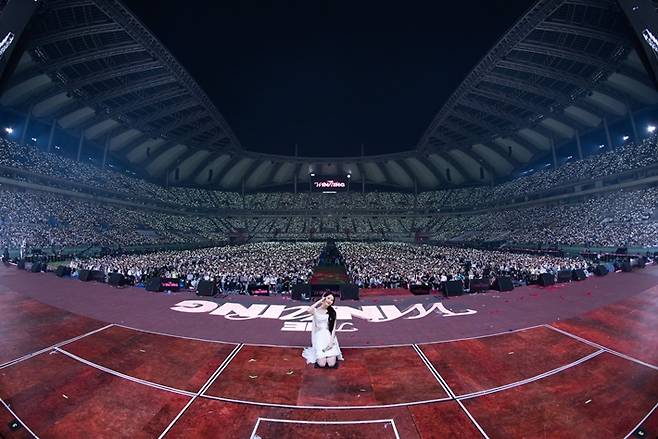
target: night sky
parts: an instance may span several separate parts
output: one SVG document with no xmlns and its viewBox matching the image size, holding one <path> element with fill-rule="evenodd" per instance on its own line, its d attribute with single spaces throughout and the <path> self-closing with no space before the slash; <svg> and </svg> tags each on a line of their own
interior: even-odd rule
<svg viewBox="0 0 658 439">
<path fill-rule="evenodd" d="M 358 155 L 362 143 L 368 155 L 413 149 L 436 113 L 468 73 L 513 23 L 532 5 L 533 1 L 501 0 L 408 2 L 317 1 L 181 0 L 123 0 L 126 4 L 164 44 L 200 84 L 226 119 L 245 149 L 276 154 L 293 154 L 295 144 L 299 145 L 300 155 L 317 156 Z"/>
</svg>

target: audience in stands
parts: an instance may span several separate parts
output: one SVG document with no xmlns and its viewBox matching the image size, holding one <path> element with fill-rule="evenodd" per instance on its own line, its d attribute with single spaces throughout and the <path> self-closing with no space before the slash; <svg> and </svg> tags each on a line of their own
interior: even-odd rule
<svg viewBox="0 0 658 439">
<path fill-rule="evenodd" d="M 244 208 L 256 210 L 269 209 L 332 210 L 374 209 L 380 210 L 420 208 L 448 210 L 499 205 L 519 197 L 546 190 L 572 182 L 612 175 L 657 164 L 658 160 L 657 136 L 653 135 L 637 144 L 630 142 L 614 150 L 610 150 L 578 160 L 569 162 L 556 169 L 549 167 L 492 187 L 475 187 L 423 192 L 416 197 L 411 193 L 379 192 L 362 193 L 355 191 L 328 195 L 316 193 L 266 193 L 246 194 L 243 200 L 239 193 L 218 191 L 195 188 L 165 187 L 110 169 L 102 169 L 89 162 L 78 162 L 54 153 L 47 153 L 33 146 L 21 146 L 6 139 L 0 139 L 0 166 L 28 171 L 118 193 L 133 201 L 141 199 L 193 208 Z M 302 227 L 305 232 L 312 227 Z"/>
</svg>

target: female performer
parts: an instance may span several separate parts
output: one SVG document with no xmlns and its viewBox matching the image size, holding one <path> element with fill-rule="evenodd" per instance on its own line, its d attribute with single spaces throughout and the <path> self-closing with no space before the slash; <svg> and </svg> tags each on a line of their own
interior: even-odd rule
<svg viewBox="0 0 658 439">
<path fill-rule="evenodd" d="M 313 363 L 318 367 L 329 367 L 333 368 L 337 367 L 337 360 L 344 360 L 335 333 L 336 312 L 332 306 L 335 300 L 333 294 L 329 293 L 325 293 L 321 299 L 308 308 L 307 312 L 312 315 L 312 346 L 305 348 L 302 354 L 309 364 Z"/>
</svg>

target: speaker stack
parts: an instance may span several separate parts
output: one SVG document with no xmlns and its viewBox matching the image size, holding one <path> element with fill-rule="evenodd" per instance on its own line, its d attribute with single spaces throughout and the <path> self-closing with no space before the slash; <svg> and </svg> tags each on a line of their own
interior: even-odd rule
<svg viewBox="0 0 658 439">
<path fill-rule="evenodd" d="M 89 270 L 80 270 L 79 273 L 79 280 L 84 282 L 88 282 L 92 280 L 93 280 L 91 271 Z"/>
<path fill-rule="evenodd" d="M 581 281 L 586 279 L 586 275 L 584 270 L 582 269 L 577 269 L 572 271 L 572 280 L 577 281 Z"/>
<path fill-rule="evenodd" d="M 483 292 L 489 290 L 491 285 L 491 282 L 489 278 L 481 278 L 477 279 L 475 278 L 470 280 L 469 289 L 471 293 L 479 292 Z"/>
<path fill-rule="evenodd" d="M 560 283 L 569 282 L 572 280 L 573 276 L 572 270 L 562 270 L 558 272 L 557 278 L 557 282 Z"/>
<path fill-rule="evenodd" d="M 463 284 L 462 281 L 456 280 L 451 281 L 447 281 L 445 284 L 445 294 L 447 297 L 456 296 L 460 296 L 464 294 Z"/>
<path fill-rule="evenodd" d="M 594 271 L 595 275 L 600 276 L 604 276 L 608 274 L 608 270 L 606 266 L 601 264 L 596 266 Z"/>
<path fill-rule="evenodd" d="M 409 289 L 410 289 L 411 293 L 415 295 L 426 295 L 430 294 L 430 289 L 431 289 L 429 285 L 410 285 Z"/>
<path fill-rule="evenodd" d="M 538 280 L 538 284 L 541 286 L 549 286 L 554 284 L 555 283 L 555 279 L 553 274 L 547 273 L 542 273 L 541 275 L 540 273 Z"/>
<path fill-rule="evenodd" d="M 500 276 L 495 279 L 494 284 L 494 289 L 501 292 L 510 291 L 514 289 L 513 283 L 511 278 L 507 276 Z"/>
<path fill-rule="evenodd" d="M 359 300 L 359 287 L 354 284 L 340 284 L 340 300 Z"/>
<path fill-rule="evenodd" d="M 197 290 L 196 294 L 199 296 L 215 296 L 217 293 L 216 288 L 216 284 L 213 282 L 204 280 L 200 280 L 197 286 Z"/>
<path fill-rule="evenodd" d="M 55 274 L 59 277 L 70 276 L 71 274 L 71 268 L 69 267 L 60 265 L 60 266 L 57 267 Z"/>
<path fill-rule="evenodd" d="M 311 296 L 311 284 L 292 284 L 292 300 L 310 300 Z"/>
<path fill-rule="evenodd" d="M 126 285 L 126 280 L 123 274 L 119 273 L 110 273 L 108 276 L 108 282 L 111 286 L 120 287 Z"/>
<path fill-rule="evenodd" d="M 148 279 L 148 280 L 145 285 L 145 290 L 148 291 L 155 292 L 159 292 L 163 291 L 161 288 L 161 278 L 159 277 L 155 277 Z"/>
</svg>

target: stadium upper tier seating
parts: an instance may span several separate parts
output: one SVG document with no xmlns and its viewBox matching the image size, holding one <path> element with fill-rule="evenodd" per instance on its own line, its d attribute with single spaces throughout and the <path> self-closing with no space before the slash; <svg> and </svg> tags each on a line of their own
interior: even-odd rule
<svg viewBox="0 0 658 439">
<path fill-rule="evenodd" d="M 135 205 L 131 206 L 46 192 L 27 191 L 9 183 L 0 186 L 0 242 L 14 249 L 25 240 L 30 246 L 131 245 L 209 241 L 218 242 L 233 236 L 261 239 L 412 239 L 419 234 L 438 240 L 498 240 L 516 243 L 540 242 L 544 244 L 600 246 L 658 246 L 658 224 L 654 212 L 658 196 L 658 188 L 646 188 L 605 193 L 567 203 L 517 208 L 499 209 L 494 213 L 439 215 L 430 212 L 477 206 L 504 205 L 509 196 L 550 189 L 587 176 L 594 178 L 655 165 L 658 157 L 656 137 L 652 136 L 637 145 L 630 143 L 614 151 L 609 151 L 553 169 L 547 169 L 491 187 L 460 188 L 414 194 L 394 192 L 350 192 L 330 195 L 310 193 L 257 193 L 244 195 L 197 188 L 165 187 L 119 172 L 76 161 L 29 146 L 21 146 L 5 139 L 0 140 L 0 164 L 5 170 L 18 169 L 32 173 L 11 177 L 15 180 L 26 180 L 43 175 L 116 193 L 131 202 L 139 194 L 142 199 L 165 204 L 169 209 Z M 249 215 L 219 215 L 198 208 L 247 209 Z M 259 216 L 259 210 L 278 209 L 280 213 L 270 216 Z M 368 209 L 380 213 L 357 214 L 359 209 Z M 409 210 L 395 215 L 387 214 L 392 209 Z M 325 215 L 327 210 L 335 210 L 335 215 Z M 185 215 L 178 207 L 188 208 Z"/>
<path fill-rule="evenodd" d="M 89 163 L 79 162 L 54 153 L 48 153 L 31 146 L 21 146 L 5 139 L 0 139 L 0 166 L 25 170 L 36 174 L 50 176 L 118 193 L 132 200 L 136 195 L 161 202 L 189 207 L 265 209 L 365 209 L 420 208 L 449 210 L 505 204 L 510 198 L 544 191 L 573 182 L 613 175 L 658 164 L 658 149 L 656 136 L 652 136 L 637 144 L 628 143 L 616 149 L 567 163 L 557 169 L 547 168 L 491 187 L 485 186 L 422 192 L 416 197 L 412 193 L 390 192 L 350 192 L 333 194 L 329 197 L 319 193 L 264 192 L 245 195 L 244 200 L 239 193 L 218 191 L 197 188 L 165 187 L 114 170 L 104 169 Z"/>
</svg>

